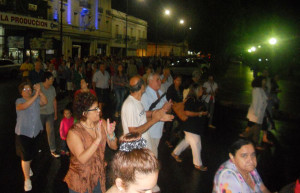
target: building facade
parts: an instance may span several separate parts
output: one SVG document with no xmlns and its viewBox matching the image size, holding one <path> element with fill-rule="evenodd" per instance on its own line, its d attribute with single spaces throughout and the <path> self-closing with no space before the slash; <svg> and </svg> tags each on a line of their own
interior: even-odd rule
<svg viewBox="0 0 300 193">
<path fill-rule="evenodd" d="M 146 44 L 147 34 L 147 22 L 143 20 L 130 16 L 111 8 L 111 0 L 22 0 L 22 5 L 18 5 L 20 1 L 16 0 L 0 0 L 0 57 L 11 57 L 18 62 L 22 62 L 27 55 L 34 59 L 40 55 L 43 59 L 49 59 L 58 56 L 62 53 L 64 58 L 73 57 L 80 57 L 92 55 L 126 55 L 126 47 L 128 48 L 127 55 L 131 55 L 135 56 L 139 53 L 146 55 L 147 42 Z M 126 25 L 127 27 L 127 42 L 126 39 Z M 61 38 L 63 43 L 61 44 Z"/>
<path fill-rule="evenodd" d="M 116 10 L 112 10 L 112 31 L 111 50 L 111 54 L 119 56 L 121 55 L 134 56 L 146 56 L 147 46 L 147 22 L 138 18 L 128 15 L 126 19 L 126 13 L 121 12 Z"/>
<path fill-rule="evenodd" d="M 147 52 L 146 56 L 164 56 L 162 57 L 169 56 L 184 56 L 188 55 L 188 44 L 185 40 L 184 42 L 178 43 L 157 43 L 148 42 L 147 47 Z"/>
</svg>

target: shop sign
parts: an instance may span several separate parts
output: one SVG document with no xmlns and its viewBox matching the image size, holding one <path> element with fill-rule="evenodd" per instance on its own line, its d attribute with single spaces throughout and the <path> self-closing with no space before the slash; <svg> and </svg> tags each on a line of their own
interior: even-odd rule
<svg viewBox="0 0 300 193">
<path fill-rule="evenodd" d="M 28 17 L 20 15 L 12 14 L 8 13 L 0 12 L 0 23 L 11 25 L 23 26 L 28 27 L 44 29 L 53 30 L 58 30 L 58 24 L 55 22 L 49 21 L 47 20 L 30 17 Z"/>
</svg>

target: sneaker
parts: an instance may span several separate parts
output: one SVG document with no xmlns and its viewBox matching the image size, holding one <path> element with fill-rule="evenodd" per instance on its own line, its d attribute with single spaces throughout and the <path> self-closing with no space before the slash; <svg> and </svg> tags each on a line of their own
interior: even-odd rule
<svg viewBox="0 0 300 193">
<path fill-rule="evenodd" d="M 51 152 L 51 155 L 56 158 L 59 158 L 60 156 L 60 154 L 59 154 L 54 151 L 55 152 Z"/>
<path fill-rule="evenodd" d="M 182 159 L 177 155 L 172 152 L 171 155 L 177 162 L 181 163 L 182 161 Z"/>
<path fill-rule="evenodd" d="M 29 178 L 28 180 L 24 181 L 24 190 L 27 191 L 31 191 L 32 190 L 32 186 L 31 181 Z"/>
<path fill-rule="evenodd" d="M 29 173 L 30 177 L 33 176 L 33 172 L 31 168 L 30 167 L 30 172 Z"/>
</svg>

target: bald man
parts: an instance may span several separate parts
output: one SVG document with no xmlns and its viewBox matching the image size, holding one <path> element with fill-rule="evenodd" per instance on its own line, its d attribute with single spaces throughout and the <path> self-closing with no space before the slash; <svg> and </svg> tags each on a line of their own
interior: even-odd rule
<svg viewBox="0 0 300 193">
<path fill-rule="evenodd" d="M 44 75 L 44 71 L 42 69 L 42 64 L 41 62 L 37 60 L 35 63 L 35 69 L 34 69 L 29 72 L 29 79 L 31 82 L 33 86 L 34 84 L 42 82 L 42 78 Z"/>
<path fill-rule="evenodd" d="M 143 105 L 141 101 L 142 95 L 145 90 L 145 86 L 142 77 L 138 76 L 135 76 L 130 79 L 129 84 L 130 94 L 124 102 L 122 106 L 121 113 L 122 124 L 123 130 L 123 134 L 126 134 L 130 132 L 137 132 L 141 134 L 143 138 L 147 140 L 147 146 L 151 151 L 152 147 L 152 143 L 150 135 L 148 131 L 151 126 L 160 121 L 173 121 L 173 115 L 166 114 L 166 110 L 162 108 L 158 110 L 148 111 L 146 112 Z M 148 117 L 148 122 L 147 120 Z"/>
</svg>

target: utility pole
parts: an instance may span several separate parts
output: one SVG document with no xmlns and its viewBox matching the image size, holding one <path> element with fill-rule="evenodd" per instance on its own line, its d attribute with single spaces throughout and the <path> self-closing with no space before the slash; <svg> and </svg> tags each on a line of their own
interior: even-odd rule
<svg viewBox="0 0 300 193">
<path fill-rule="evenodd" d="M 125 54 L 126 58 L 128 55 L 127 51 L 128 47 L 128 36 L 127 32 L 128 24 L 128 0 L 127 0 L 126 5 L 127 3 L 126 8 L 126 28 L 125 26 L 126 30 L 125 35 L 126 33 L 125 38 L 125 42 L 126 46 L 125 50 Z"/>
<path fill-rule="evenodd" d="M 59 0 L 61 1 L 60 8 L 60 52 L 59 54 L 61 58 L 63 54 L 63 0 Z"/>
</svg>

